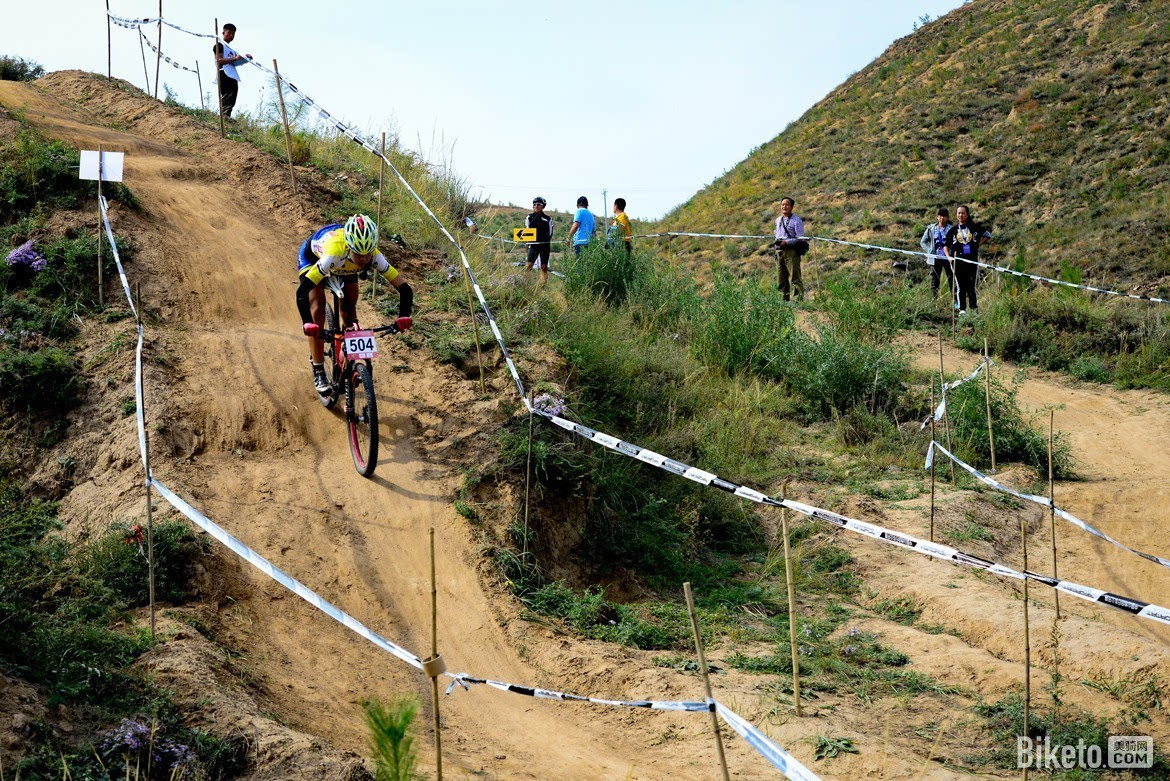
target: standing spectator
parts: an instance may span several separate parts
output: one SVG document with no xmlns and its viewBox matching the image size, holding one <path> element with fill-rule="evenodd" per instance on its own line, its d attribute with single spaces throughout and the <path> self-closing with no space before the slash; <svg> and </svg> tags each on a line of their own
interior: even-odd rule
<svg viewBox="0 0 1170 781">
<path fill-rule="evenodd" d="M 632 253 L 632 227 L 629 219 L 625 212 L 626 204 L 625 199 L 620 197 L 615 199 L 613 206 L 614 219 L 610 226 L 612 231 L 621 236 L 627 254 Z"/>
<path fill-rule="evenodd" d="M 936 214 L 936 226 L 927 226 L 920 240 L 920 245 L 927 254 L 926 261 L 931 268 L 931 291 L 932 299 L 936 297 L 939 290 L 941 273 L 945 272 L 948 279 L 948 286 L 951 293 L 951 298 L 955 299 L 957 294 L 951 261 L 942 258 L 947 255 L 945 250 L 949 236 L 954 227 L 949 223 L 949 210 L 944 207 L 939 207 Z"/>
<path fill-rule="evenodd" d="M 221 35 L 223 41 L 217 41 L 213 48 L 216 62 L 219 67 L 218 76 L 218 82 L 223 114 L 224 118 L 230 118 L 238 96 L 240 77 L 236 69 L 236 65 L 242 65 L 253 58 L 250 54 L 242 56 L 233 50 L 228 44 L 234 40 L 236 29 L 235 25 L 230 23 L 224 23 Z"/>
<path fill-rule="evenodd" d="M 948 238 L 946 254 L 954 259 L 955 263 L 954 273 L 957 280 L 960 315 L 977 310 L 976 283 L 978 268 L 973 261 L 977 261 L 979 247 L 992 235 L 983 226 L 973 223 L 970 218 L 969 208 L 965 205 L 958 207 L 956 214 L 958 221 Z"/>
<path fill-rule="evenodd" d="M 525 218 L 525 227 L 536 230 L 536 239 L 527 249 L 527 268 L 530 272 L 536 262 L 540 267 L 542 284 L 547 282 L 554 224 L 551 216 L 543 213 L 547 203 L 545 198 L 538 196 L 533 199 L 533 212 Z"/>
<path fill-rule="evenodd" d="M 776 221 L 774 246 L 777 254 L 778 270 L 778 287 L 786 301 L 790 300 L 790 289 L 789 280 L 791 268 L 791 291 L 798 299 L 803 298 L 804 289 L 801 273 L 801 258 L 809 248 L 808 242 L 804 239 L 804 225 L 801 218 L 793 214 L 794 200 L 790 197 L 784 197 L 780 204 L 781 215 Z"/>
<path fill-rule="evenodd" d="M 590 242 L 595 226 L 595 219 L 588 207 L 588 200 L 584 195 L 577 199 L 577 208 L 567 241 L 573 246 L 574 254 L 579 256 L 582 248 Z"/>
</svg>

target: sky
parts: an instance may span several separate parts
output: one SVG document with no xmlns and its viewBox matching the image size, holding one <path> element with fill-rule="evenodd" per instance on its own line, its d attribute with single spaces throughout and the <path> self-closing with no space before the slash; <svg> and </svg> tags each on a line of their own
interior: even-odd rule
<svg viewBox="0 0 1170 781">
<path fill-rule="evenodd" d="M 536 194 L 547 197 L 551 209 L 572 210 L 579 195 L 587 195 L 595 213 L 602 197 L 624 197 L 634 218 L 658 218 L 733 166 L 913 28 L 924 13 L 936 18 L 960 4 L 960 0 L 826 0 L 816 3 L 787 0 L 735 0 L 704 2 L 652 0 L 593 6 L 562 2 L 343 0 L 310 3 L 303 0 L 255 0 L 233 4 L 163 0 L 167 20 L 209 34 L 218 18 L 238 26 L 234 47 L 271 66 L 275 56 L 283 74 L 339 118 L 376 136 L 383 130 L 434 161 L 448 161 L 479 197 L 498 203 L 529 204 Z M 34 59 L 51 71 L 74 68 L 105 72 L 107 54 L 104 7 L 94 0 L 44 0 L 44 4 L 10 2 L 0 30 L 0 53 Z M 162 52 L 191 68 L 199 60 L 204 89 L 214 103 L 211 42 L 163 27 Z M 112 27 L 113 74 L 144 87 L 143 63 L 136 31 Z M 162 64 L 162 80 L 187 104 L 200 105 L 196 76 Z M 245 67 L 238 108 L 256 111 L 266 82 L 263 72 Z M 112 13 L 126 17 L 158 16 L 158 4 L 139 0 L 109 0 Z M 156 61 L 146 48 L 152 90 Z"/>
</svg>

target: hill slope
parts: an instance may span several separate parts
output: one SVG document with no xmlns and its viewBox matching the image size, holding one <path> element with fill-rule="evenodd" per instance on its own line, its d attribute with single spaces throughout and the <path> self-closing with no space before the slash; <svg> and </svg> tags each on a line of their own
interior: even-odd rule
<svg viewBox="0 0 1170 781">
<path fill-rule="evenodd" d="M 1170 246 L 1159 227 L 1170 201 L 1170 100 L 1165 87 L 1170 71 L 1170 3 L 982 0 L 968 4 L 897 41 L 869 66 L 856 73 L 781 133 L 664 218 L 665 228 L 698 231 L 763 232 L 775 218 L 780 198 L 791 193 L 814 234 L 912 247 L 937 206 L 970 202 L 976 217 L 994 224 L 997 260 L 1013 261 L 1022 254 L 1029 269 L 1059 270 L 1061 257 L 1091 276 L 1153 290 L 1170 284 Z"/>
</svg>

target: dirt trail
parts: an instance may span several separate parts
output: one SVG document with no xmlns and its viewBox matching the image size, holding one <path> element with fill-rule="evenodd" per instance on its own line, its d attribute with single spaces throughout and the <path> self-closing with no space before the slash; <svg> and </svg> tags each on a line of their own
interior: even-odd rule
<svg viewBox="0 0 1170 781">
<path fill-rule="evenodd" d="M 279 165 L 244 144 L 221 141 L 203 128 L 133 92 L 111 89 L 89 76 L 65 73 L 48 76 L 40 88 L 0 81 L 0 105 L 26 109 L 26 119 L 47 133 L 82 147 L 127 151 L 127 183 L 143 204 L 139 214 L 115 206 L 114 224 L 138 245 L 130 276 L 142 280 L 144 301 L 160 316 L 149 330 L 147 390 L 157 474 L 211 517 L 278 565 L 382 634 L 423 655 L 429 648 L 427 528 L 434 526 L 439 554 L 440 646 L 451 669 L 607 697 L 695 698 L 701 692 L 696 677 L 652 666 L 652 653 L 569 639 L 515 617 L 515 609 L 482 588 L 476 544 L 449 501 L 460 475 L 423 443 L 473 440 L 478 422 L 500 414 L 497 401 L 479 401 L 465 378 L 390 340 L 376 370 L 383 443 L 377 477 L 369 482 L 353 472 L 338 413 L 323 410 L 312 395 L 293 300 L 293 253 L 318 216 L 310 199 L 290 193 Z M 456 777 L 523 778 L 712 778 L 713 752 L 706 719 L 689 715 L 618 711 L 543 702 L 480 688 L 445 698 L 445 763 Z M 215 620 L 218 641 L 237 650 L 257 698 L 284 722 L 345 749 L 364 751 L 357 702 L 409 691 L 429 703 L 426 680 L 225 554 L 221 555 L 234 603 L 221 605 Z M 1157 534 L 1156 498 L 1167 495 L 1170 405 L 1154 395 L 1084 389 L 1034 373 L 1020 394 L 1027 404 L 1066 403 L 1056 425 L 1071 432 L 1085 481 L 1058 485 L 1058 502 L 1137 547 L 1165 553 Z M 858 539 L 842 539 L 858 557 L 875 589 L 928 597 L 927 619 L 963 627 L 963 640 L 873 621 L 932 676 L 994 695 L 1015 684 L 1011 621 L 1002 616 L 1012 586 Z M 931 703 L 916 702 L 908 713 L 891 702 L 870 709 L 845 696 L 824 698 L 817 718 L 768 723 L 764 730 L 812 767 L 811 737 L 834 732 L 855 735 L 862 753 L 814 765 L 822 778 L 875 777 L 877 755 L 885 778 L 954 778 L 959 774 L 925 759 L 931 743 L 914 730 L 939 718 Z M 1155 567 L 1067 528 L 1061 531 L 1061 572 L 1082 582 L 1167 604 L 1170 581 Z M 1169 636 L 1145 622 L 1081 602 L 1068 644 L 1108 670 L 1111 655 L 1137 656 L 1170 672 Z M 760 724 L 771 701 L 762 677 L 729 671 L 716 681 L 720 697 Z M 727 756 L 737 778 L 773 778 L 776 773 L 738 738 L 729 738 Z M 65 511 L 82 516 L 99 489 L 81 486 L 65 499 Z M 906 512 L 889 525 L 919 531 L 923 514 Z M 968 367 L 973 357 L 951 351 L 947 366 Z M 424 269 L 408 258 L 403 270 L 414 282 Z M 880 507 L 855 508 L 862 518 L 881 517 Z M 102 116 L 129 132 L 93 125 Z M 173 366 L 158 366 L 165 344 Z M 926 367 L 932 352 L 916 344 Z"/>
<path fill-rule="evenodd" d="M 148 365 L 148 410 L 167 408 L 167 421 L 153 420 L 156 473 L 231 532 L 362 621 L 423 656 L 429 649 L 429 572 L 427 529 L 434 526 L 438 553 L 441 648 L 451 668 L 514 682 L 558 686 L 560 643 L 529 650 L 529 663 L 512 646 L 476 573 L 477 550 L 450 500 L 458 475 L 429 466 L 415 447 L 416 421 L 446 408 L 467 427 L 488 410 L 470 398 L 449 370 L 391 344 L 377 374 L 383 445 L 376 478 L 365 481 L 353 471 L 339 413 L 323 410 L 312 394 L 293 298 L 295 278 L 293 255 L 311 223 L 290 217 L 248 186 L 238 164 L 241 145 L 177 131 L 173 143 L 95 126 L 80 111 L 33 87 L 0 81 L 0 101 L 43 131 L 84 148 L 126 151 L 126 183 L 141 201 L 139 252 L 129 274 L 142 280 L 144 301 L 159 312 L 179 369 L 170 374 Z M 706 777 L 710 741 L 698 740 L 704 725 L 694 717 L 665 714 L 600 714 L 594 709 L 548 703 L 480 688 L 445 698 L 447 762 L 470 773 L 519 778 L 595 778 Z M 365 753 L 357 702 L 410 691 L 429 704 L 426 679 L 326 618 L 260 575 L 229 560 L 228 568 L 247 583 L 232 592 L 239 602 L 218 616 L 223 629 L 261 680 L 266 699 L 283 720 L 343 747 Z M 590 689 L 599 695 L 691 696 L 662 686 L 625 693 L 623 676 Z M 694 733 L 696 740 L 648 751 L 645 730 Z M 747 777 L 767 776 L 766 765 L 741 743 L 730 752 Z M 581 673 L 599 660 L 582 658 Z M 424 748 L 419 757 L 427 765 L 432 754 Z M 409 371 L 390 370 L 405 361 Z"/>
</svg>

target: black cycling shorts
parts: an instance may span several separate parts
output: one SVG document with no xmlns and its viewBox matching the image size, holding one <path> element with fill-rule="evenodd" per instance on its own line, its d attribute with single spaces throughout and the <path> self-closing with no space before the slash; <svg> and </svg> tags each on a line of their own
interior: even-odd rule
<svg viewBox="0 0 1170 781">
<path fill-rule="evenodd" d="M 527 251 L 527 264 L 532 265 L 536 265 L 547 271 L 549 267 L 550 251 L 550 247 L 549 243 L 530 246 Z"/>
</svg>

